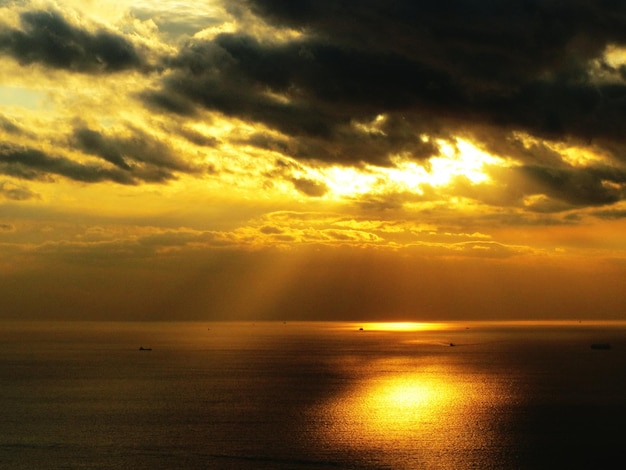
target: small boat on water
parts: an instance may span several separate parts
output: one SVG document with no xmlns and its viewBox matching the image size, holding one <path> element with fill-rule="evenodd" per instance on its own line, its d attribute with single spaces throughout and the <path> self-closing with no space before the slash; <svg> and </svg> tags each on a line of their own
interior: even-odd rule
<svg viewBox="0 0 626 470">
<path fill-rule="evenodd" d="M 150 351 L 153 349 L 151 348 L 145 348 L 142 346 L 140 346 L 139 349 L 141 351 Z"/>
</svg>

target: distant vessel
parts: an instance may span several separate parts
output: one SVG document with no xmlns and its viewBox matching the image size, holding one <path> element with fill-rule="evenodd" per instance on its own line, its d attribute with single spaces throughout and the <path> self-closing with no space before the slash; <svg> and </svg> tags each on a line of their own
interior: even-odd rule
<svg viewBox="0 0 626 470">
<path fill-rule="evenodd" d="M 595 343 L 591 344 L 591 349 L 599 349 L 606 350 L 611 349 L 611 345 L 608 343 Z"/>
<path fill-rule="evenodd" d="M 151 348 L 145 348 L 142 346 L 140 346 L 139 350 L 142 351 L 150 351 L 153 349 Z"/>
</svg>

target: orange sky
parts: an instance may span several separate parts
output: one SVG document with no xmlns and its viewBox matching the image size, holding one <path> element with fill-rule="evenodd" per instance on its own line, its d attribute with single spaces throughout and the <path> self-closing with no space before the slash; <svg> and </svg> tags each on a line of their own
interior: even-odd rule
<svg viewBox="0 0 626 470">
<path fill-rule="evenodd" d="M 625 70 L 624 15 L 591 2 L 510 2 L 498 8 L 457 0 L 447 10 L 437 2 L 359 2 L 349 6 L 330 0 L 298 4 L 276 0 L 243 0 L 204 2 L 129 0 L 106 1 L 0 1 L 0 318 L 137 319 L 353 319 L 388 320 L 622 318 L 626 308 L 626 221 Z"/>
</svg>

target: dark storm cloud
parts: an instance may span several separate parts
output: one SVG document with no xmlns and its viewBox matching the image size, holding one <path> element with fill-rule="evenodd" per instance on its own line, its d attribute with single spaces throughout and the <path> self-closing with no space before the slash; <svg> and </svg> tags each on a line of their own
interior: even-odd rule
<svg viewBox="0 0 626 470">
<path fill-rule="evenodd" d="M 609 205 L 626 198 L 626 170 L 596 164 L 585 167 L 573 166 L 562 162 L 558 164 L 544 164 L 536 163 L 507 167 L 493 167 L 488 170 L 488 176 L 498 184 L 472 184 L 465 178 L 458 178 L 450 188 L 450 195 L 463 196 L 493 206 L 523 209 L 530 212 L 550 214 L 561 213 L 580 207 Z"/>
<path fill-rule="evenodd" d="M 122 36 L 105 30 L 99 30 L 92 33 L 68 22 L 58 11 L 27 11 L 20 14 L 22 29 L 13 29 L 6 27 L 0 29 L 0 51 L 13 57 L 21 64 L 39 63 L 48 67 L 86 73 L 114 72 L 141 67 L 145 63 L 132 43 Z"/>
<path fill-rule="evenodd" d="M 584 68 L 586 59 L 596 57 L 607 43 L 622 43 L 626 36 L 624 29 L 626 6 L 623 1 L 607 0 L 575 0 L 564 2 L 549 0 L 447 0 L 415 2 L 408 0 L 346 2 L 337 0 L 291 2 L 287 0 L 236 0 L 228 3 L 236 14 L 238 9 L 248 8 L 274 25 L 296 28 L 330 41 L 338 46 L 359 49 L 363 48 L 382 53 L 393 51 L 420 62 L 433 64 L 436 68 L 468 73 L 465 79 L 478 85 L 491 83 L 502 89 L 508 88 L 506 81 L 521 83 L 544 72 L 575 71 Z"/>
<path fill-rule="evenodd" d="M 114 142 L 110 142 L 99 132 L 86 128 L 81 128 L 74 131 L 74 136 L 78 147 L 85 152 L 97 155 L 119 167 L 130 171 L 130 166 L 126 163 L 118 145 Z"/>
<path fill-rule="evenodd" d="M 214 41 L 194 42 L 168 64 L 176 71 L 166 80 L 163 91 L 147 95 L 146 100 L 172 112 L 190 114 L 195 103 L 231 116 L 264 123 L 288 136 L 299 137 L 292 156 L 311 159 L 352 162 L 365 161 L 387 164 L 388 154 L 409 151 L 420 157 L 432 155 L 433 147 L 422 143 L 419 133 L 433 128 L 425 114 L 413 115 L 410 136 L 405 134 L 409 129 L 380 123 L 381 129 L 363 132 L 355 129 L 354 124 L 368 125 L 381 112 L 408 110 L 417 103 L 415 97 L 397 90 L 406 90 L 412 86 L 420 86 L 430 91 L 424 101 L 431 102 L 437 95 L 441 101 L 453 100 L 455 92 L 445 75 L 410 62 L 401 57 L 377 57 L 365 52 L 347 52 L 328 45 L 307 40 L 269 46 L 249 37 L 232 34 L 221 34 Z M 275 95 L 284 95 L 288 100 L 277 99 Z M 394 122 L 402 118 L 393 116 L 390 120 Z"/>
<path fill-rule="evenodd" d="M 64 156 L 54 156 L 35 148 L 0 142 L 0 173 L 22 179 L 35 180 L 50 180 L 53 175 L 61 176 L 77 181 L 92 183 L 107 181 L 123 184 L 135 185 L 141 182 L 162 183 L 176 179 L 178 173 L 196 174 L 206 171 L 212 171 L 210 167 L 204 168 L 198 167 L 181 159 L 167 143 L 134 127 L 129 127 L 120 135 L 107 134 L 80 124 L 78 124 L 69 138 L 69 145 L 75 149 L 103 160 L 99 165 L 96 159 L 93 163 L 82 163 Z"/>
<path fill-rule="evenodd" d="M 292 182 L 297 190 L 309 196 L 316 197 L 320 197 L 325 195 L 328 191 L 328 187 L 324 184 L 319 182 L 304 178 L 293 178 Z"/>
<path fill-rule="evenodd" d="M 626 173 L 601 168 L 583 169 L 557 169 L 535 166 L 527 166 L 519 170 L 530 186 L 529 193 L 544 194 L 552 198 L 565 202 L 574 206 L 595 206 L 614 203 L 618 201 L 624 196 L 621 191 L 612 186 L 604 184 L 606 181 L 621 184 L 625 183 Z"/>
<path fill-rule="evenodd" d="M 91 183 L 105 181 L 111 181 L 123 184 L 134 184 L 133 177 L 126 172 L 116 169 L 107 169 L 99 166 L 82 164 L 66 158 L 51 156 L 39 150 L 6 143 L 0 143 L 0 173 L 24 179 L 47 179 L 51 175 L 59 175 L 77 181 Z"/>
<path fill-rule="evenodd" d="M 381 109 L 390 111 L 389 103 L 402 103 L 412 111 L 427 109 L 434 119 L 452 118 L 464 122 L 474 118 L 494 125 L 526 130 L 535 135 L 559 139 L 565 137 L 621 139 L 625 129 L 626 87 L 622 84 L 594 84 L 588 71 L 591 61 L 600 60 L 607 45 L 626 42 L 626 2 L 584 0 L 567 2 L 532 0 L 503 2 L 492 0 L 458 0 L 427 2 L 367 0 L 363 2 L 349 3 L 333 0 L 314 2 L 292 2 L 276 0 L 249 0 L 242 3 L 273 24 L 298 28 L 354 58 L 364 50 L 368 51 L 367 65 L 374 71 L 374 76 L 388 72 L 386 80 L 372 79 L 372 74 L 342 75 L 354 90 L 365 86 L 371 97 L 359 96 L 361 103 L 376 106 L 378 97 L 386 96 Z M 391 65 L 380 58 L 395 57 Z M 342 98 L 355 96 L 347 92 Z M 410 69 L 421 79 L 411 76 Z M 395 78 L 400 73 L 404 79 Z"/>
<path fill-rule="evenodd" d="M 420 133 L 429 131 L 435 134 L 440 135 L 438 131 L 424 121 L 397 116 L 388 116 L 377 124 L 377 129 L 360 131 L 349 125 L 338 126 L 331 137 L 325 139 L 312 136 L 300 135 L 295 139 L 283 138 L 263 133 L 255 133 L 243 142 L 257 147 L 282 153 L 298 159 L 323 161 L 352 164 L 363 162 L 371 163 L 381 166 L 387 166 L 391 164 L 388 157 L 394 154 L 407 154 L 418 159 L 424 159 L 439 154 L 437 146 L 431 141 L 422 141 Z M 355 123 L 367 126 L 371 122 Z"/>
<path fill-rule="evenodd" d="M 147 134 L 139 129 L 130 129 L 131 135 L 127 136 L 111 136 L 84 126 L 77 126 L 70 140 L 72 144 L 78 149 L 86 153 L 97 156 L 128 172 L 138 179 L 151 182 L 162 182 L 176 178 L 173 172 L 196 173 L 200 170 L 176 156 L 171 147 L 157 138 Z"/>
<path fill-rule="evenodd" d="M 179 134 L 190 142 L 196 145 L 203 147 L 215 147 L 221 142 L 217 138 L 203 134 L 194 130 L 186 128 L 181 128 L 177 130 Z"/>
<path fill-rule="evenodd" d="M 276 0 L 242 0 L 228 2 L 227 9 L 245 20 L 248 10 L 275 27 L 290 27 L 304 32 L 299 38 L 282 42 L 257 40 L 241 32 L 219 35 L 211 41 L 191 41 L 168 65 L 172 70 L 160 91 L 146 95 L 146 100 L 169 111 L 188 115 L 198 106 L 261 123 L 299 141 L 283 151 L 294 157 L 345 163 L 367 162 L 382 165 L 389 164 L 388 156 L 399 153 L 416 158 L 426 158 L 436 153 L 436 148 L 419 140 L 421 135 L 445 137 L 489 129 L 501 138 L 514 129 L 551 140 L 570 139 L 602 146 L 626 136 L 626 87 L 620 75 L 623 71 L 604 62 L 603 53 L 608 45 L 626 44 L 626 2 L 579 0 L 560 2 L 545 0 L 480 1 L 460 0 L 417 2 L 407 0 L 346 2 L 335 0 L 302 1 Z M 612 80 L 598 82 L 592 68 L 609 75 Z M 373 126 L 378 115 L 385 115 L 387 119 Z"/>
</svg>

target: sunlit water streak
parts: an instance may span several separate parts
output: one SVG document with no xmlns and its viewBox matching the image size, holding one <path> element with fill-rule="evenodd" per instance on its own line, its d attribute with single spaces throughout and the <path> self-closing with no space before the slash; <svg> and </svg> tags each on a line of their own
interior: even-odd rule
<svg viewBox="0 0 626 470">
<path fill-rule="evenodd" d="M 595 468 L 621 455 L 626 415 L 626 325 L 573 323 L 448 323 L 442 324 L 266 323 L 0 323 L 0 404 L 3 414 L 0 424 L 0 463 L 2 468 L 163 468 L 270 469 L 331 468 L 362 469 L 567 468 Z M 610 342 L 611 350 L 591 350 L 591 342 Z M 141 344 L 152 351 L 138 351 Z"/>
</svg>

